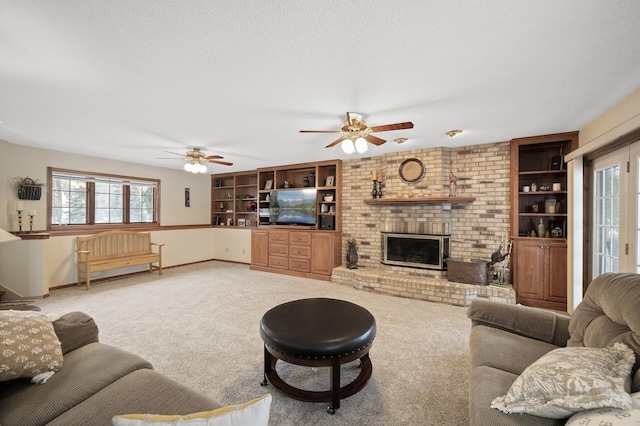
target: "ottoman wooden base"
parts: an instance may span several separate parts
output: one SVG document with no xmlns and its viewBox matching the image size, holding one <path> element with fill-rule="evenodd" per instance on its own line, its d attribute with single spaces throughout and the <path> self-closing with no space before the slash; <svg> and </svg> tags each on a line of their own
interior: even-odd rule
<svg viewBox="0 0 640 426">
<path fill-rule="evenodd" d="M 297 400 L 309 402 L 328 402 L 332 403 L 326 410 L 332 414 L 340 407 L 340 400 L 356 394 L 366 385 L 372 374 L 372 366 L 368 352 L 368 347 L 359 352 L 347 357 L 327 359 L 302 359 L 286 356 L 265 345 L 264 362 L 264 379 L 260 384 L 265 387 L 269 382 L 278 390 L 285 395 Z M 278 374 L 276 370 L 276 364 L 278 359 L 296 365 L 315 367 L 331 367 L 331 374 L 330 389 L 326 391 L 310 391 L 297 388 L 285 382 Z M 340 388 L 340 366 L 358 359 L 360 360 L 360 374 L 350 383 Z"/>
</svg>

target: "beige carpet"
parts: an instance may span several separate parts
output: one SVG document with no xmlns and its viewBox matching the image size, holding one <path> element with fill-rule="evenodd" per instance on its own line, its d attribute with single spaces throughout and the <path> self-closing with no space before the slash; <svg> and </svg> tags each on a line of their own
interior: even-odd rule
<svg viewBox="0 0 640 426">
<path fill-rule="evenodd" d="M 226 405 L 240 403 L 269 392 L 273 395 L 270 425 L 468 425 L 468 388 L 469 372 L 468 339 L 470 323 L 466 316 L 466 308 L 369 293 L 332 283 L 253 271 L 246 265 L 213 261 L 164 270 L 162 277 L 154 273 L 95 283 L 88 292 L 80 287 L 52 291 L 50 297 L 37 302 L 44 312 L 61 313 L 78 310 L 93 315 L 99 327 L 101 341 L 131 351 L 149 360 L 157 370 Z M 373 377 L 362 391 L 341 401 L 341 407 L 333 416 L 326 413 L 326 404 L 295 401 L 280 394 L 271 386 L 261 387 L 263 364 L 263 348 L 258 329 L 259 319 L 269 308 L 284 302 L 307 297 L 331 297 L 354 302 L 368 309 L 377 320 L 377 335 L 370 353 L 373 366 Z M 328 389 L 329 373 L 325 370 L 279 364 L 278 370 L 283 378 L 305 389 Z M 347 379 L 357 373 L 356 362 L 343 366 L 343 378 Z"/>
</svg>

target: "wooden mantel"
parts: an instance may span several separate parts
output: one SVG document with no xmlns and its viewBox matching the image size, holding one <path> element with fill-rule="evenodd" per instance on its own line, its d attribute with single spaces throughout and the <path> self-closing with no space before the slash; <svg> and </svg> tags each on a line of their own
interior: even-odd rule
<svg viewBox="0 0 640 426">
<path fill-rule="evenodd" d="M 378 205 L 405 204 L 469 204 L 477 199 L 474 197 L 453 197 L 443 196 L 441 197 L 424 197 L 402 198 L 386 198 L 364 199 L 365 204 Z"/>
</svg>

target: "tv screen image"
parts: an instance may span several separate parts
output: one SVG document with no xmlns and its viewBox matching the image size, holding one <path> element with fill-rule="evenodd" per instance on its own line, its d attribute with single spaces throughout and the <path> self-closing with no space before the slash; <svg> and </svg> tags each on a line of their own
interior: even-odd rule
<svg viewBox="0 0 640 426">
<path fill-rule="evenodd" d="M 316 189 L 290 189 L 288 190 L 275 190 L 270 193 L 270 221 L 272 224 L 309 225 L 316 225 L 317 192 Z"/>
</svg>

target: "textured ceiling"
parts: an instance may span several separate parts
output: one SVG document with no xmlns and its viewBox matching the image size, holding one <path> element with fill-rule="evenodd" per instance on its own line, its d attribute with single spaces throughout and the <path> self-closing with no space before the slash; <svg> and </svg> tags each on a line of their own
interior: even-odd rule
<svg viewBox="0 0 640 426">
<path fill-rule="evenodd" d="M 516 137 L 577 130 L 640 86 L 640 0 L 551 0 L 517 1 L 408 0 L 397 2 L 374 0 L 195 1 L 191 0 L 1 0 L 0 11 L 0 139 L 17 144 L 173 168 L 182 168 L 182 160 L 159 160 L 167 151 L 184 152 L 195 145 L 236 164 L 232 167 L 209 166 L 210 173 L 335 158 L 382 155 L 387 152 L 430 147 L 480 144 L 507 140 Z M 339 147 L 323 148 L 338 137 L 331 134 L 299 134 L 300 129 L 338 130 L 348 110 L 362 114 L 371 126 L 412 120 L 415 129 L 375 133 L 389 142 L 364 154 L 346 156 Z M 460 128 L 465 132 L 452 140 L 444 132 Z M 403 146 L 392 141 L 397 136 L 410 138 Z"/>
</svg>

